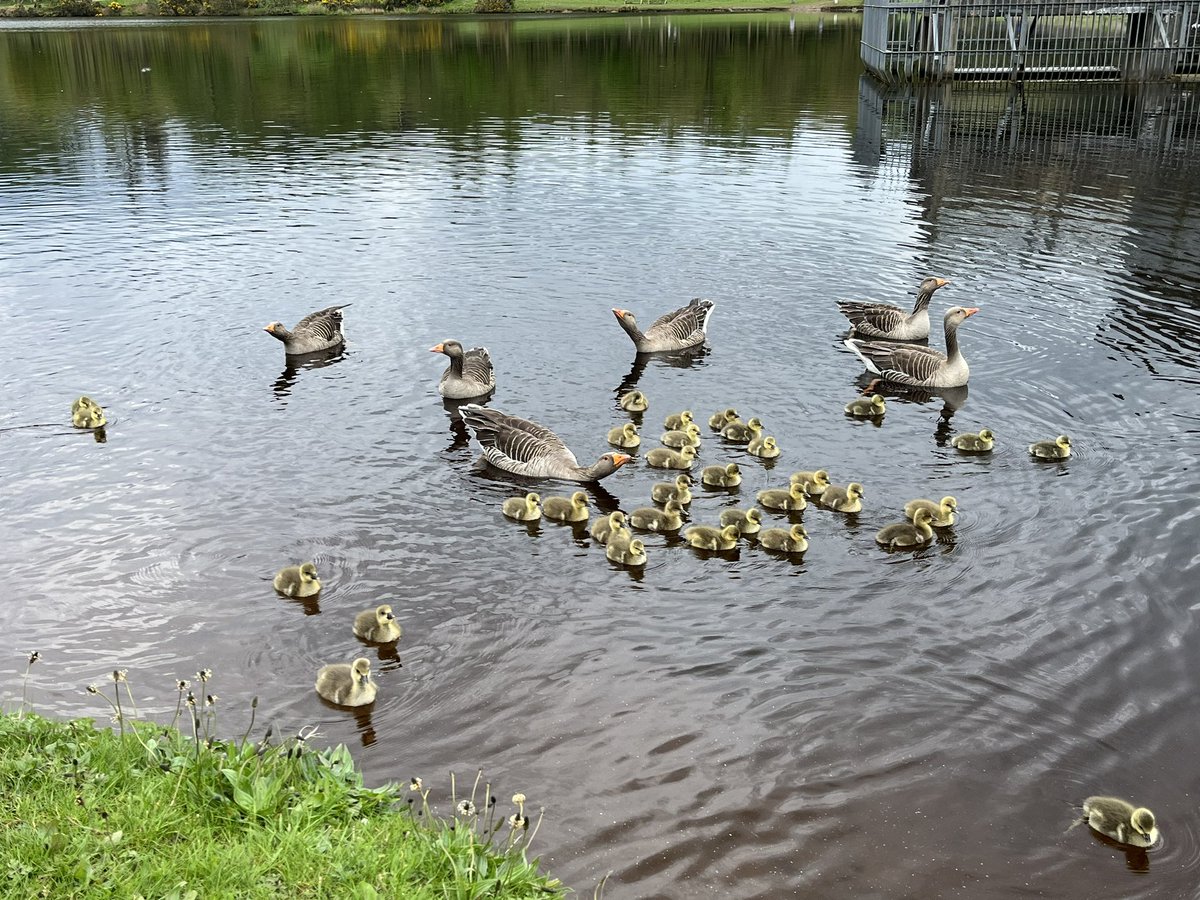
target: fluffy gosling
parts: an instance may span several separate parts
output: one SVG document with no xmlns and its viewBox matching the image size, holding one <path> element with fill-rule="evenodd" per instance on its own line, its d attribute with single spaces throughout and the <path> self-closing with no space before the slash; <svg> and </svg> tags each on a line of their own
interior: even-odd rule
<svg viewBox="0 0 1200 900">
<path fill-rule="evenodd" d="M 708 424 L 711 429 L 717 431 L 721 431 L 726 424 L 738 418 L 738 412 L 731 407 L 713 414 L 708 420 Z"/>
<path fill-rule="evenodd" d="M 372 609 L 362 611 L 356 615 L 353 625 L 353 631 L 356 636 L 365 640 L 376 643 L 387 643 L 400 639 L 402 632 L 402 628 L 396 620 L 390 605 L 385 604 Z"/>
<path fill-rule="evenodd" d="M 81 396 L 72 404 L 72 423 L 74 427 L 94 429 L 102 427 L 108 423 L 101 406 L 86 396 Z"/>
<path fill-rule="evenodd" d="M 626 529 L 626 517 L 624 513 L 618 510 L 604 516 L 599 517 L 590 524 L 590 534 L 593 540 L 605 545 L 614 531 Z"/>
<path fill-rule="evenodd" d="M 570 523 L 587 521 L 589 517 L 588 495 L 582 491 L 575 491 L 569 498 L 554 496 L 546 498 L 541 505 L 542 513 L 546 518 L 557 521 Z"/>
<path fill-rule="evenodd" d="M 781 452 L 777 444 L 776 439 L 772 436 L 757 436 L 749 441 L 747 448 L 747 452 L 758 457 L 768 459 L 777 458 Z"/>
<path fill-rule="evenodd" d="M 682 506 L 688 506 L 692 500 L 692 495 L 690 488 L 693 481 L 690 475 L 681 474 L 672 482 L 656 482 L 651 489 L 651 500 L 658 503 L 665 503 L 669 500 L 674 500 Z"/>
<path fill-rule="evenodd" d="M 861 498 L 864 494 L 863 486 L 859 483 L 853 482 L 844 487 L 833 485 L 828 486 L 820 496 L 819 501 L 821 505 L 834 511 L 849 513 L 856 513 L 862 510 Z"/>
<path fill-rule="evenodd" d="M 667 447 L 676 448 L 687 446 L 698 448 L 701 444 L 699 427 L 693 423 L 687 423 L 682 428 L 665 432 L 660 439 L 661 443 Z"/>
<path fill-rule="evenodd" d="M 689 409 L 684 411 L 666 416 L 664 422 L 664 429 L 668 431 L 685 429 L 687 425 L 695 423 L 693 414 Z"/>
<path fill-rule="evenodd" d="M 322 589 L 315 564 L 311 562 L 306 562 L 300 565 L 285 567 L 276 574 L 273 581 L 274 590 L 291 598 L 305 598 L 314 596 Z"/>
<path fill-rule="evenodd" d="M 1042 440 L 1029 445 L 1029 451 L 1035 458 L 1044 459 L 1065 459 L 1071 455 L 1071 442 L 1069 437 L 1065 435 L 1060 435 L 1053 440 Z"/>
<path fill-rule="evenodd" d="M 770 509 L 794 511 L 800 511 L 807 508 L 807 497 L 802 484 L 792 483 L 785 489 L 770 489 L 759 491 L 757 497 L 759 504 Z"/>
<path fill-rule="evenodd" d="M 927 509 L 931 514 L 931 525 L 935 528 L 942 528 L 954 525 L 956 521 L 957 500 L 952 496 L 945 496 L 939 503 L 926 499 L 916 499 L 908 502 L 904 508 L 905 516 L 911 520 L 914 519 L 915 513 L 918 509 Z"/>
<path fill-rule="evenodd" d="M 790 483 L 800 483 L 804 488 L 807 495 L 811 497 L 820 497 L 830 485 L 828 472 L 822 469 L 814 471 L 801 471 L 793 473 L 790 477 Z"/>
<path fill-rule="evenodd" d="M 737 525 L 728 525 L 720 528 L 700 525 L 687 529 L 684 536 L 688 543 L 695 548 L 720 551 L 734 549 L 737 545 L 740 534 Z"/>
<path fill-rule="evenodd" d="M 886 411 L 886 405 L 884 397 L 878 393 L 868 397 L 860 397 L 847 404 L 844 408 L 846 414 L 857 418 L 874 418 L 883 416 Z"/>
<path fill-rule="evenodd" d="M 641 441 L 637 426 L 631 422 L 611 429 L 607 435 L 607 441 L 610 445 L 624 449 L 640 447 Z"/>
<path fill-rule="evenodd" d="M 761 530 L 762 520 L 762 512 L 756 508 L 751 507 L 745 510 L 734 508 L 722 510 L 719 521 L 722 527 L 732 525 L 737 527 L 741 535 L 757 534 Z"/>
<path fill-rule="evenodd" d="M 753 416 L 749 421 L 744 423 L 737 421 L 728 422 L 721 430 L 722 437 L 730 441 L 741 443 L 747 443 L 762 432 L 763 424 L 759 418 Z"/>
<path fill-rule="evenodd" d="M 701 479 L 704 485 L 716 487 L 734 487 L 741 484 L 740 471 L 736 463 L 729 463 L 723 466 L 715 465 L 706 467 L 702 470 Z"/>
<path fill-rule="evenodd" d="M 1083 817 L 1080 822 L 1086 821 L 1093 830 L 1120 843 L 1147 849 L 1157 843 L 1160 836 L 1154 814 L 1146 807 L 1136 807 L 1121 798 L 1102 796 L 1087 797 L 1083 804 Z"/>
<path fill-rule="evenodd" d="M 531 492 L 522 497 L 507 498 L 502 505 L 502 512 L 506 517 L 520 521 L 534 521 L 540 519 L 542 515 L 539 494 Z"/>
<path fill-rule="evenodd" d="M 915 511 L 912 522 L 894 523 L 881 528 L 876 534 L 876 543 L 887 549 L 902 549 L 923 547 L 932 541 L 933 535 L 931 523 L 933 516 L 929 509 L 921 508 Z"/>
<path fill-rule="evenodd" d="M 692 447 L 686 446 L 676 450 L 661 447 L 653 449 L 646 454 L 646 463 L 652 467 L 674 469 L 690 469 L 696 457 L 696 450 Z"/>
<path fill-rule="evenodd" d="M 606 545 L 606 555 L 609 560 L 626 566 L 635 567 L 643 566 L 648 562 L 644 544 L 640 539 L 635 538 L 626 543 L 615 543 L 611 541 Z"/>
<path fill-rule="evenodd" d="M 760 532 L 758 539 L 760 545 L 764 549 L 794 554 L 804 553 L 808 548 L 808 536 L 803 524 L 794 524 L 790 529 L 770 528 Z"/>
<path fill-rule="evenodd" d="M 960 451 L 976 453 L 984 453 L 992 451 L 994 444 L 994 434 L 989 429 L 985 428 L 976 433 L 966 433 L 954 436 L 951 440 L 951 445 Z"/>
<path fill-rule="evenodd" d="M 639 508 L 630 513 L 629 522 L 635 528 L 643 530 L 659 532 L 676 531 L 682 526 L 682 506 L 674 499 L 667 501 L 663 509 L 648 507 Z"/>
<path fill-rule="evenodd" d="M 648 408 L 648 400 L 643 392 L 638 390 L 634 390 L 621 395 L 618 402 L 621 409 L 631 412 L 645 412 Z"/>
<path fill-rule="evenodd" d="M 370 661 L 366 658 L 359 657 L 349 664 L 343 663 L 324 666 L 318 671 L 315 686 L 317 693 L 325 699 L 338 705 L 356 707 L 372 703 L 376 696 L 376 686 L 371 676 Z"/>
</svg>

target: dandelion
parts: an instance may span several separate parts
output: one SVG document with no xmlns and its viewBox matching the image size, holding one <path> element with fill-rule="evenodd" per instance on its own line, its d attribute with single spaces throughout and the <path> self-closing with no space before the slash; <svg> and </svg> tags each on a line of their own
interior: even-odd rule
<svg viewBox="0 0 1200 900">
<path fill-rule="evenodd" d="M 185 701 L 188 706 L 194 709 L 196 703 L 196 699 L 192 691 L 188 690 Z"/>
<path fill-rule="evenodd" d="M 177 681 L 177 690 L 181 692 L 187 689 L 189 685 L 189 681 L 181 679 Z"/>
<path fill-rule="evenodd" d="M 209 668 L 205 668 L 196 673 L 196 678 L 203 683 L 206 683 L 213 675 L 213 671 Z"/>
<path fill-rule="evenodd" d="M 526 794 L 518 792 L 512 796 L 512 803 L 521 806 L 523 806 L 526 801 Z"/>
<path fill-rule="evenodd" d="M 126 682 L 128 670 L 126 669 L 121 669 L 117 670 L 113 670 L 111 677 L 114 683 L 119 683 Z"/>
<path fill-rule="evenodd" d="M 422 780 L 418 777 L 413 777 L 410 782 L 409 790 L 418 792 L 422 790 L 423 784 Z"/>
<path fill-rule="evenodd" d="M 206 696 L 205 704 L 207 707 L 211 707 L 215 706 L 219 699 L 219 696 L 211 694 Z"/>
<path fill-rule="evenodd" d="M 456 811 L 459 816 L 466 817 L 470 817 L 476 815 L 476 808 L 474 803 L 469 800 L 462 800 L 457 806 Z"/>
<path fill-rule="evenodd" d="M 528 818 L 520 814 L 514 814 L 509 817 L 508 822 L 509 826 L 515 831 L 519 829 L 524 830 L 528 828 Z"/>
<path fill-rule="evenodd" d="M 86 689 L 87 693 L 95 695 L 100 693 L 100 689 L 99 685 L 93 683 L 88 685 Z"/>
<path fill-rule="evenodd" d="M 28 664 L 31 666 L 40 660 L 40 651 L 34 651 L 29 654 L 28 659 Z"/>
</svg>

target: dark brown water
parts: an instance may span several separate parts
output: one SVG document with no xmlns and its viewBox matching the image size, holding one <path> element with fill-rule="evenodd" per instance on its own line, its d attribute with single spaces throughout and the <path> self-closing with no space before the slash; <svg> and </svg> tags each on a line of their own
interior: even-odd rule
<svg viewBox="0 0 1200 900">
<path fill-rule="evenodd" d="M 375 781 L 420 775 L 442 793 L 483 765 L 502 797 L 521 789 L 547 816 L 533 849 L 584 896 L 606 871 L 612 897 L 1190 897 L 1200 883 L 1197 550 L 1200 163 L 1193 92 L 1104 89 L 886 96 L 860 78 L 855 21 L 767 16 L 484 21 L 266 21 L 0 29 L 0 427 L 65 419 L 73 397 L 86 391 L 109 408 L 107 443 L 51 429 L 0 432 L 3 700 L 18 703 L 25 652 L 41 650 L 29 694 L 42 712 L 104 715 L 83 687 L 126 666 L 144 712 L 170 717 L 175 679 L 212 666 L 223 731 L 245 728 L 251 696 L 283 733 L 318 723 L 327 742 L 347 741 Z M 768 467 L 706 435 L 702 461 L 739 460 L 748 472 L 741 494 L 703 493 L 690 510 L 699 522 L 806 467 L 866 483 L 866 510 L 854 519 L 808 509 L 809 553 L 793 564 L 746 545 L 731 558 L 708 558 L 652 535 L 644 574 L 619 569 L 569 527 L 514 527 L 497 508 L 522 487 L 474 471 L 474 447 L 434 389 L 444 361 L 426 348 L 448 337 L 491 348 L 500 378 L 492 405 L 553 425 L 589 461 L 618 422 L 614 393 L 635 383 L 652 398 L 644 430 L 652 443 L 666 412 L 732 405 L 764 419 L 785 453 Z M 962 334 L 973 372 L 969 396 L 893 399 L 881 427 L 848 421 L 840 411 L 862 383 L 834 299 L 907 300 L 926 273 L 952 279 L 933 304 L 981 306 Z M 378 654 L 379 701 L 360 717 L 321 705 L 311 688 L 317 666 L 358 655 L 351 614 L 388 600 L 405 624 L 398 657 Z M 637 362 L 608 309 L 630 307 L 645 320 L 700 294 L 717 302 L 707 354 Z M 1165 838 L 1159 850 L 1129 856 L 1070 825 L 1073 805 L 1095 792 L 1123 794 L 1156 810 Z M 297 371 L 261 327 L 348 300 L 345 356 Z M 871 538 L 911 497 L 957 496 L 962 521 L 926 552 L 886 555 Z M 327 587 L 310 605 L 277 598 L 266 579 L 283 563 L 315 558 Z M 657 473 L 635 463 L 593 492 L 599 508 L 642 506 Z M 948 436 L 987 425 L 999 436 L 991 457 L 958 456 Z M 1033 464 L 1027 443 L 1069 432 L 1077 454 L 1066 463 Z"/>
</svg>

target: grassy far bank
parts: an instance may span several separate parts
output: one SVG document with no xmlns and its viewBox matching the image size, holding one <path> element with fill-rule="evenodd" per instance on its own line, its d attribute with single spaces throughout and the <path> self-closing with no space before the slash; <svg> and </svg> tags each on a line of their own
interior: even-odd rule
<svg viewBox="0 0 1200 900">
<path fill-rule="evenodd" d="M 12 4 L 0 0 L 0 17 L 21 18 L 59 17 L 155 17 L 372 14 L 576 13 L 713 12 L 740 11 L 812 11 L 827 9 L 848 12 L 861 11 L 861 0 L 797 0 L 791 3 L 784 0 L 21 0 Z"/>
<path fill-rule="evenodd" d="M 195 740 L 172 727 L 124 720 L 120 732 L 95 728 L 90 719 L 62 722 L 27 714 L 0 714 L 0 857 L 3 863 L 0 897 L 26 897 L 285 898 L 541 898 L 564 895 L 565 889 L 525 855 L 537 826 L 527 818 L 523 795 L 514 795 L 512 804 L 489 801 L 490 787 L 478 781 L 464 796 L 450 796 L 456 815 L 449 822 L 433 818 L 428 802 L 430 791 L 418 782 L 400 787 L 366 788 L 345 746 L 317 751 L 300 738 L 270 745 L 248 741 Z"/>
</svg>

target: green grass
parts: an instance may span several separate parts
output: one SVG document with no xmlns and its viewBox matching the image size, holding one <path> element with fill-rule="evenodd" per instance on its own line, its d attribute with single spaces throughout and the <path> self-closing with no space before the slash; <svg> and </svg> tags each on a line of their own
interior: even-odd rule
<svg viewBox="0 0 1200 900">
<path fill-rule="evenodd" d="M 511 820 L 505 804 L 489 803 L 490 788 L 478 782 L 472 790 L 479 815 L 463 811 L 450 820 L 433 819 L 426 790 L 394 787 L 366 788 L 345 746 L 316 751 L 297 738 L 267 747 L 250 741 L 195 740 L 171 727 L 122 720 L 122 733 L 95 728 L 90 719 L 60 722 L 25 713 L 0 715 L 0 877 L 0 897 L 253 898 L 545 898 L 566 893 L 558 881 L 541 873 L 525 850 L 536 829 Z"/>
</svg>

